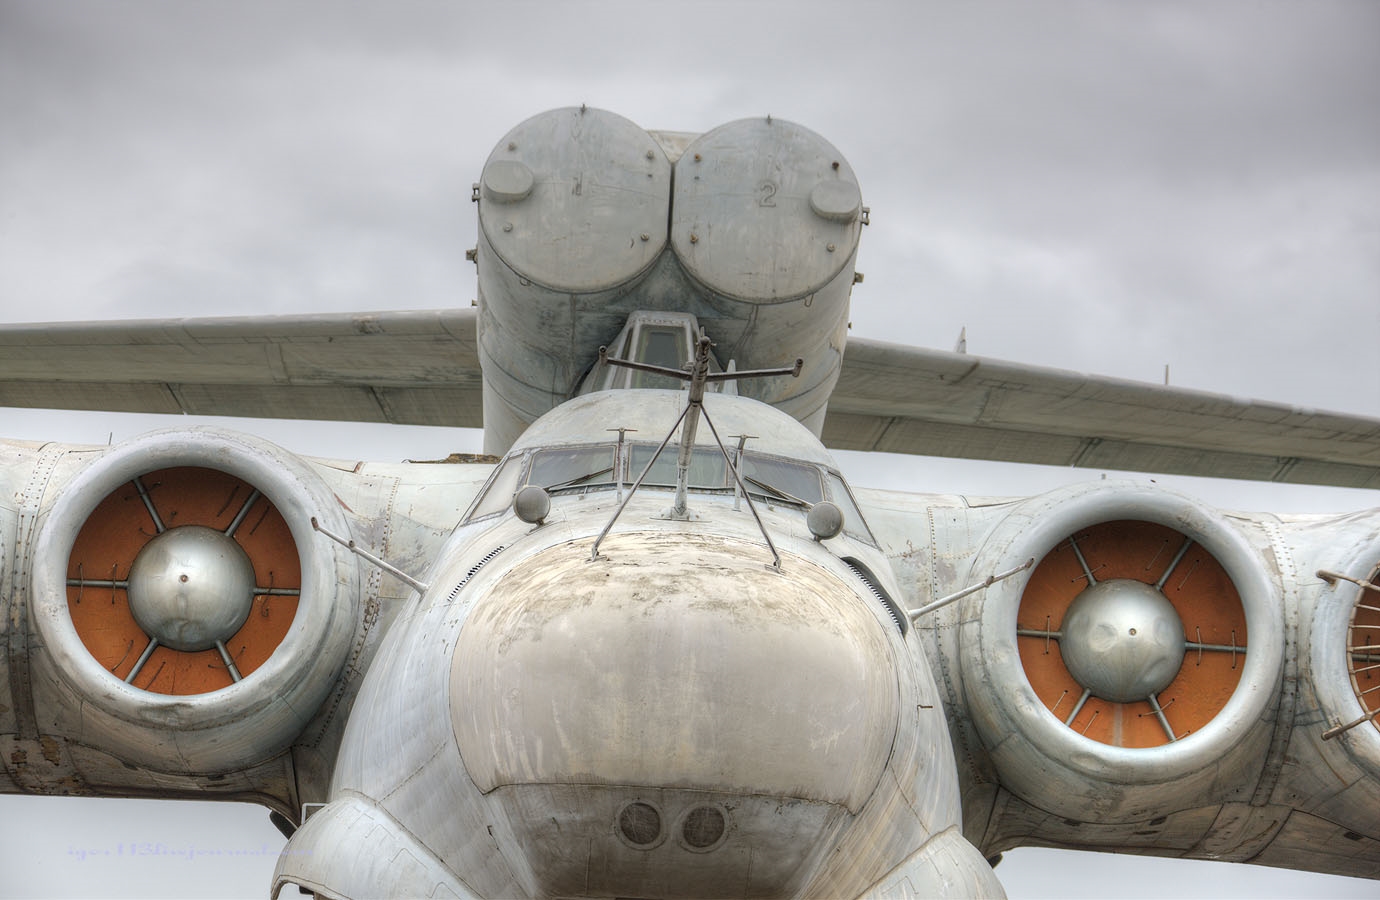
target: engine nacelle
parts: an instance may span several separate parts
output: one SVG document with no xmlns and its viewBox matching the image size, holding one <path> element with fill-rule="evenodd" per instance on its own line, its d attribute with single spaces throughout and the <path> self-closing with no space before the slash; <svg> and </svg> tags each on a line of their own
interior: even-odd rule
<svg viewBox="0 0 1380 900">
<path fill-rule="evenodd" d="M 1297 793 L 1309 799 L 1309 813 L 1366 832 L 1380 798 L 1380 592 L 1358 585 L 1356 581 L 1375 584 L 1380 576 L 1380 540 L 1371 532 L 1353 546 L 1339 547 L 1324 539 L 1321 546 L 1322 574 L 1332 582 L 1320 586 L 1311 618 L 1306 620 L 1305 653 L 1307 664 L 1303 685 L 1314 693 L 1302 705 L 1320 710 L 1322 719 L 1300 727 L 1290 753 L 1298 760 L 1299 779 L 1315 779 L 1319 784 L 1309 784 Z"/>
<path fill-rule="evenodd" d="M 622 117 L 591 108 L 549 110 L 522 123 L 506 135 L 490 155 L 474 194 L 479 204 L 479 354 L 483 369 L 486 451 L 501 454 L 536 417 L 573 396 L 583 375 L 635 310 L 689 312 L 716 343 L 717 358 L 743 369 L 790 366 L 798 356 L 805 362 L 799 379 L 755 379 L 741 382 L 740 393 L 779 406 L 818 433 L 841 364 L 857 246 L 865 215 L 855 175 L 835 148 L 807 128 L 772 118 L 731 122 L 694 139 L 675 160 L 678 139 L 661 140 Z"/>
<path fill-rule="evenodd" d="M 975 724 L 1005 787 L 1034 806 L 1078 821 L 1129 822 L 1224 801 L 1222 773 L 1257 773 L 1270 747 L 1272 709 L 1283 666 L 1284 634 L 1278 588 L 1259 553 L 1224 517 L 1179 494 L 1144 485 L 1101 482 L 1052 492 L 1020 503 L 992 532 L 974 563 L 974 573 L 1004 571 L 1034 558 L 1030 571 L 991 586 L 983 598 L 966 601 L 961 637 L 965 690 Z"/>
<path fill-rule="evenodd" d="M 358 618 L 359 588 L 355 558 L 312 530 L 313 515 L 338 534 L 349 531 L 339 505 L 313 469 L 288 452 L 255 438 L 214 429 L 155 432 L 117 446 L 74 477 L 48 512 L 33 550 L 32 616 L 43 643 L 30 652 L 37 707 L 53 711 L 45 729 L 164 772 L 211 773 L 242 769 L 286 749 L 330 690 L 346 658 Z"/>
</svg>

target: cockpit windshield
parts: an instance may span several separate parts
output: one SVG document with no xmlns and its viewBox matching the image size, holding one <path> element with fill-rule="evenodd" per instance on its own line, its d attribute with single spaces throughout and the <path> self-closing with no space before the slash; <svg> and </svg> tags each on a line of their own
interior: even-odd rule
<svg viewBox="0 0 1380 900">
<path fill-rule="evenodd" d="M 631 486 L 644 471 L 656 450 L 656 444 L 637 442 L 609 443 L 536 449 L 504 459 L 466 518 L 466 522 L 507 510 L 518 487 L 528 484 L 541 486 L 553 495 L 614 489 L 615 485 Z M 843 479 L 838 474 L 817 464 L 750 451 L 731 451 L 745 489 L 752 497 L 776 506 L 807 508 L 826 499 L 835 503 L 844 512 L 844 532 L 856 539 L 875 544 Z M 733 494 L 738 487 L 719 448 L 700 446 L 692 451 L 688 486 L 691 490 Z M 676 486 L 677 446 L 667 445 L 642 481 L 643 488 L 662 490 Z"/>
<path fill-rule="evenodd" d="M 522 473 L 524 458 L 510 456 L 503 461 L 491 476 L 490 480 L 470 512 L 468 519 L 476 519 L 507 510 L 516 491 L 520 484 L 519 477 Z"/>
<path fill-rule="evenodd" d="M 745 452 L 740 467 L 740 474 L 751 493 L 764 492 L 772 498 L 810 505 L 823 500 L 819 468 L 799 462 Z"/>
<path fill-rule="evenodd" d="M 693 489 L 717 489 L 729 487 L 731 483 L 724 457 L 717 447 L 700 447 L 693 450 L 688 477 L 688 486 Z M 677 479 L 677 448 L 669 445 L 661 454 L 643 481 L 643 485 L 657 487 L 674 487 Z M 652 444 L 632 444 L 630 448 L 628 472 L 630 481 L 635 480 L 647 466 L 657 448 Z"/>
<path fill-rule="evenodd" d="M 616 479 L 614 451 L 611 445 L 572 447 L 534 451 L 531 455 L 531 464 L 526 483 L 540 486 L 550 491 L 571 487 L 590 487 L 598 485 L 613 485 Z"/>
</svg>

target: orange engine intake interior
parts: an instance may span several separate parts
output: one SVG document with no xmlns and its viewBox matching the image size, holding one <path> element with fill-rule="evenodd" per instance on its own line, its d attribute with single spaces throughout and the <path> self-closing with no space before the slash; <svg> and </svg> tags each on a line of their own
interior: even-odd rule
<svg viewBox="0 0 1380 900">
<path fill-rule="evenodd" d="M 1246 646 L 1246 618 L 1238 592 L 1220 563 L 1203 546 L 1193 543 L 1175 565 L 1161 589 L 1182 619 L 1186 642 L 1240 648 L 1240 652 L 1188 649 L 1177 676 L 1157 697 L 1165 717 L 1177 739 L 1202 727 L 1224 707 L 1240 681 Z M 1169 527 L 1141 521 L 1113 521 L 1085 528 L 1072 536 L 1097 581 L 1129 579 L 1156 584 L 1187 539 Z M 1070 541 L 1064 540 L 1038 563 L 1024 591 L 1018 613 L 1018 629 L 1057 633 L 1071 602 L 1088 586 L 1088 579 Z M 1090 696 L 1068 727 L 1096 741 L 1119 747 L 1142 748 L 1168 744 L 1171 739 L 1148 700 L 1120 703 Z M 1018 647 L 1025 676 L 1045 706 L 1063 722 L 1084 692 L 1063 662 L 1057 637 L 1019 636 Z"/>
<path fill-rule="evenodd" d="M 124 583 L 137 554 L 159 531 L 134 481 L 117 488 L 96 507 L 77 536 L 68 564 L 68 607 L 78 635 L 92 656 L 116 676 L 125 679 L 150 641 L 132 615 Z M 265 496 L 256 498 L 233 536 L 253 563 L 256 594 L 247 620 L 224 645 L 242 676 L 248 676 L 269 658 L 288 633 L 300 600 L 301 566 L 295 543 L 282 515 Z M 238 477 L 207 468 L 181 467 L 150 472 L 139 478 L 165 528 L 197 524 L 225 531 L 248 502 L 254 489 Z M 143 690 L 172 695 L 201 694 L 227 687 L 234 681 L 218 650 L 186 652 L 159 645 L 130 682 Z M 258 593 L 270 590 L 294 592 L 287 594 Z"/>
</svg>

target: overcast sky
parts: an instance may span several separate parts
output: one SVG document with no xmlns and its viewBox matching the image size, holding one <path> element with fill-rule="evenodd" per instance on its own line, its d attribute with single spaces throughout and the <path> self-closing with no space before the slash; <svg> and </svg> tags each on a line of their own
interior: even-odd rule
<svg viewBox="0 0 1380 900">
<path fill-rule="evenodd" d="M 474 267 L 463 259 L 477 231 L 469 191 L 496 140 L 523 118 L 552 107 L 589 103 L 653 129 L 703 131 L 733 119 L 770 114 L 807 125 L 835 144 L 857 172 L 873 224 L 864 231 L 852 311 L 855 335 L 948 349 L 966 325 L 969 353 L 1124 377 L 1178 385 L 1380 418 L 1380 3 L 714 3 L 317 3 L 0 2 L 0 322 L 272 314 L 468 306 L 475 294 Z M 170 835 L 248 851 L 275 837 L 260 810 L 243 811 L 260 826 L 203 837 L 193 827 L 239 821 L 236 808 L 26 799 L 1 801 L 0 895 L 256 895 L 273 862 L 258 870 L 161 860 L 116 869 L 71 854 L 67 836 L 106 847 Z M 1374 896 L 1374 883 L 1311 880 L 1253 867 L 1187 869 L 1156 860 L 1013 853 L 998 871 L 1012 895 Z M 1029 493 L 1098 473 L 840 455 L 856 484 L 922 491 Z M 400 460 L 478 447 L 473 432 L 237 422 L 303 452 Z M 1241 508 L 1338 510 L 1376 505 L 1374 493 L 1160 479 L 1214 503 Z M 2 435 L 104 443 L 168 423 L 147 417 L 0 410 Z"/>
</svg>

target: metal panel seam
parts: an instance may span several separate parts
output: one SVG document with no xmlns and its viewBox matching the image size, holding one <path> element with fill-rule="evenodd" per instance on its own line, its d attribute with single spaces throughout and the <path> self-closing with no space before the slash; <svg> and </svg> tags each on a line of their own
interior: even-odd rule
<svg viewBox="0 0 1380 900">
<path fill-rule="evenodd" d="M 194 412 L 189 407 L 182 393 L 180 384 L 175 384 L 167 381 L 164 386 L 172 397 L 180 411 L 185 415 Z"/>
<path fill-rule="evenodd" d="M 372 384 L 366 387 L 377 405 L 384 420 L 390 424 L 398 424 L 399 420 L 391 404 L 388 400 L 385 394 Z"/>
<path fill-rule="evenodd" d="M 34 535 L 43 497 L 58 460 L 67 452 L 67 448 L 57 443 L 47 443 L 41 447 L 29 480 L 21 496 L 16 524 L 14 555 L 11 568 L 13 591 L 10 603 L 7 663 L 9 668 L 12 699 L 14 704 L 17 730 L 22 739 L 37 740 L 38 732 L 30 675 L 29 638 L 29 569 L 25 563 Z"/>
<path fill-rule="evenodd" d="M 1275 713 L 1275 719 L 1268 751 L 1262 766 L 1260 778 L 1250 800 L 1251 807 L 1267 806 L 1280 778 L 1297 713 L 1299 670 L 1299 642 L 1300 624 L 1298 620 L 1300 611 L 1298 574 L 1288 547 L 1285 543 L 1278 521 L 1266 521 L 1261 523 L 1277 565 L 1279 579 L 1283 588 L 1281 613 L 1283 618 L 1286 641 L 1285 663 Z M 1296 615 L 1287 615 L 1291 608 Z"/>
</svg>

